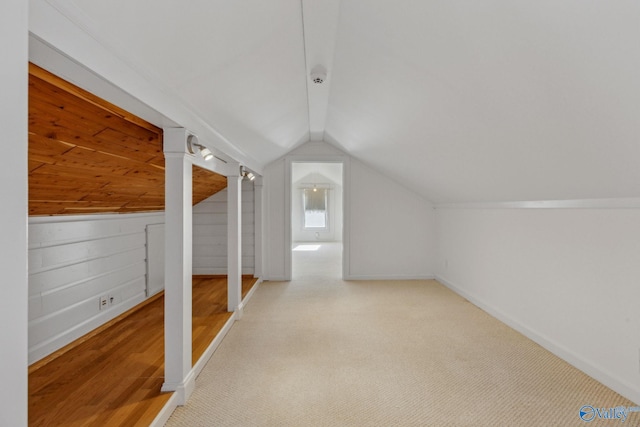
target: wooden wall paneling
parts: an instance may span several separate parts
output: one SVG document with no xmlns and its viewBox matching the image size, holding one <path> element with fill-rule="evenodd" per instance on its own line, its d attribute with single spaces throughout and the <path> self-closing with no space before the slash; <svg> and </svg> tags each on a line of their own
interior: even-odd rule
<svg viewBox="0 0 640 427">
<path fill-rule="evenodd" d="M 29 149 L 30 171 L 29 187 L 31 215 L 40 215 L 158 210 L 163 210 L 163 201 L 158 201 L 156 197 L 143 199 L 148 187 L 164 187 L 164 161 L 162 153 L 162 130 L 91 94 L 35 66 L 31 66 L 29 82 Z M 122 208 L 132 201 L 136 202 L 136 207 Z M 146 201 L 150 203 L 146 206 L 142 205 Z"/>
<path fill-rule="evenodd" d="M 226 177 L 201 168 L 194 165 L 192 170 L 193 182 L 193 205 L 198 204 L 212 195 L 226 188 Z"/>
<path fill-rule="evenodd" d="M 118 107 L 76 86 L 64 80 L 33 64 L 29 64 L 29 74 L 40 79 L 53 84 L 58 88 L 66 92 L 73 94 L 78 98 L 83 100 L 90 104 L 93 104 L 101 108 L 109 111 L 113 114 L 141 127 L 149 130 L 153 132 L 157 132 L 157 127 Z"/>
<path fill-rule="evenodd" d="M 29 104 L 30 118 L 30 122 L 33 126 L 34 131 L 38 131 L 49 128 L 49 132 L 54 132 L 58 131 L 65 135 L 73 135 L 72 131 L 76 132 L 80 135 L 94 135 L 99 132 L 108 125 L 98 122 L 99 117 L 93 117 L 88 114 L 84 116 L 74 114 L 70 105 L 74 98 L 66 97 L 62 97 L 58 92 L 50 95 L 60 97 L 57 104 L 47 102 L 40 98 L 35 88 L 38 81 L 31 78 Z"/>
<path fill-rule="evenodd" d="M 55 76 L 32 64 L 30 68 L 29 89 L 29 167 L 30 215 L 48 215 L 82 213 L 159 211 L 164 209 L 164 156 L 162 150 L 162 130 L 95 96 Z M 196 204 L 226 187 L 226 177 L 194 166 L 193 204 Z"/>
</svg>

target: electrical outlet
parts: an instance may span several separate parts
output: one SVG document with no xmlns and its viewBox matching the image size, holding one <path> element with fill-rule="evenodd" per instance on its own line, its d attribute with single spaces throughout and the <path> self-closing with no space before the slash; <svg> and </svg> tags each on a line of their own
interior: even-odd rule
<svg viewBox="0 0 640 427">
<path fill-rule="evenodd" d="M 103 310 L 107 308 L 109 304 L 109 301 L 108 296 L 104 295 L 99 297 L 99 310 Z"/>
<path fill-rule="evenodd" d="M 114 295 L 112 294 L 111 293 L 108 297 L 108 305 L 110 306 L 115 304 L 116 300 Z"/>
</svg>

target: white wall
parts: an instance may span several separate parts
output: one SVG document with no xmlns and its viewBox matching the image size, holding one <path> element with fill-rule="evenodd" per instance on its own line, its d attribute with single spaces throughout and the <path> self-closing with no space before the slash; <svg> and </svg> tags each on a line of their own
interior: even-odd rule
<svg viewBox="0 0 640 427">
<path fill-rule="evenodd" d="M 227 189 L 217 193 L 193 207 L 193 275 L 222 275 L 227 274 Z M 254 274 L 255 267 L 254 198 L 254 187 L 251 181 L 243 180 L 242 188 L 242 274 Z"/>
<path fill-rule="evenodd" d="M 91 215 L 67 217 L 33 217 L 29 219 L 29 363 L 36 361 L 87 333 L 138 304 L 146 299 L 147 256 L 146 251 L 146 226 L 164 222 L 164 213 L 151 214 L 109 215 Z M 100 299 L 103 295 L 109 297 L 109 305 L 100 309 Z"/>
<path fill-rule="evenodd" d="M 286 280 L 286 261 L 285 259 L 290 248 L 290 244 L 284 238 L 286 233 L 285 210 L 286 199 L 285 184 L 285 159 L 280 159 L 267 166 L 265 169 L 263 177 L 264 187 L 264 238 L 263 242 L 264 248 L 264 280 Z"/>
<path fill-rule="evenodd" d="M 350 208 L 350 230 L 349 277 L 353 279 L 401 279 L 432 278 L 434 273 L 435 241 L 435 212 L 432 204 L 417 194 L 359 161 L 352 160 L 350 178 L 351 191 Z"/>
<path fill-rule="evenodd" d="M 273 162 L 265 168 L 265 183 L 266 213 L 265 217 L 266 275 L 268 280 L 286 280 L 288 276 L 286 258 L 290 256 L 290 242 L 285 241 L 286 230 L 285 213 L 287 205 L 285 189 L 287 177 L 286 170 L 287 160 L 325 161 L 344 155 L 346 175 L 343 185 L 345 194 L 344 219 L 345 228 L 346 254 L 345 279 L 397 279 L 426 278 L 433 277 L 433 262 L 435 255 L 435 214 L 431 203 L 403 186 L 326 143 L 310 142 L 293 151 L 286 157 Z"/>
<path fill-rule="evenodd" d="M 2 272 L 0 306 L 0 374 L 3 383 L 0 389 L 0 426 L 27 426 L 27 220 L 27 78 L 28 74 L 27 23 L 27 12 L 28 2 L 21 0 L 6 0 L 0 6 L 0 51 L 2 55 L 2 65 L 0 69 L 0 143 L 3 161 L 0 170 L 0 190 L 3 205 L 0 211 L 0 220 L 2 235 L 0 239 L 0 270 Z"/>
<path fill-rule="evenodd" d="M 635 402 L 640 402 L 640 308 L 640 209 L 598 208 L 566 209 L 437 208 L 438 243 L 438 279 L 487 311 L 585 372 Z"/>
</svg>

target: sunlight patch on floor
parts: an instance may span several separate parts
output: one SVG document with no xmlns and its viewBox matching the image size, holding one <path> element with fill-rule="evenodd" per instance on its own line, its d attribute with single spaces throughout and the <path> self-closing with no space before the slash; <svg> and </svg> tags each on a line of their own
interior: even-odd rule
<svg viewBox="0 0 640 427">
<path fill-rule="evenodd" d="M 293 251 L 316 251 L 322 246 L 320 245 L 300 244 L 293 248 Z"/>
</svg>

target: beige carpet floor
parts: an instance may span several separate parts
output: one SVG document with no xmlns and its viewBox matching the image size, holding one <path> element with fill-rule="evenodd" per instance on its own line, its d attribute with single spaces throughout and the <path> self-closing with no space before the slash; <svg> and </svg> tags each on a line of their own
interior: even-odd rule
<svg viewBox="0 0 640 427">
<path fill-rule="evenodd" d="M 260 285 L 247 307 L 243 318 L 236 323 L 197 380 L 196 389 L 187 405 L 176 410 L 166 425 L 183 427 L 210 426 L 583 426 L 578 412 L 584 404 L 599 408 L 628 407 L 635 405 L 579 371 L 460 297 L 435 281 L 371 281 L 345 282 L 335 277 L 311 274 L 288 282 L 267 282 Z M 630 413 L 622 426 L 640 426 L 640 413 Z M 596 419 L 587 425 L 616 426 L 621 421 Z"/>
</svg>

